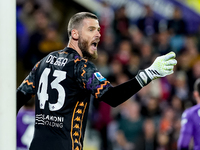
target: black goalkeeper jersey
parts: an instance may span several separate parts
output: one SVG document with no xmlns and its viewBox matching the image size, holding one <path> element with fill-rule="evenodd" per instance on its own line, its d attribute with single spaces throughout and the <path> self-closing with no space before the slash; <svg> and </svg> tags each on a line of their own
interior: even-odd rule
<svg viewBox="0 0 200 150">
<path fill-rule="evenodd" d="M 136 79 L 134 78 L 124 83 L 114 87 L 111 86 L 110 82 L 105 79 L 98 71 L 94 65 L 86 59 L 81 58 L 79 54 L 74 50 L 70 48 L 66 48 L 63 50 L 53 52 L 46 56 L 46 57 L 36 64 L 30 73 L 17 90 L 17 110 L 19 110 L 31 97 L 35 95 L 35 131 L 33 140 L 30 147 L 30 150 L 81 150 L 83 146 L 83 142 L 91 93 L 98 101 L 104 101 L 114 108 L 128 99 L 142 88 Z"/>
<path fill-rule="evenodd" d="M 79 54 L 74 50 L 70 48 L 66 48 L 63 50 L 53 52 L 48 55 L 35 65 L 35 66 L 27 77 L 19 87 L 17 91 L 25 94 L 28 100 L 32 95 L 35 95 L 35 128 L 34 137 L 29 150 L 81 150 L 83 146 L 83 141 L 86 124 L 89 105 L 91 93 L 95 98 L 100 99 L 102 95 L 112 87 L 109 82 L 99 73 L 95 66 L 91 62 L 86 59 L 81 58 Z M 19 102 L 19 96 L 18 99 Z"/>
</svg>

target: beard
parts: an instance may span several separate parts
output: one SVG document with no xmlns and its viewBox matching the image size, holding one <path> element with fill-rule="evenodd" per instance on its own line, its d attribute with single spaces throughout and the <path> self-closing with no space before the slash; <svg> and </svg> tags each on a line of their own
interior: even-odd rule
<svg viewBox="0 0 200 150">
<path fill-rule="evenodd" d="M 92 55 L 89 51 L 89 42 L 81 37 L 78 39 L 78 45 L 81 51 L 82 51 L 83 57 L 90 60 L 94 60 L 98 58 L 98 54 L 97 51 L 94 51 L 94 53 Z"/>
</svg>

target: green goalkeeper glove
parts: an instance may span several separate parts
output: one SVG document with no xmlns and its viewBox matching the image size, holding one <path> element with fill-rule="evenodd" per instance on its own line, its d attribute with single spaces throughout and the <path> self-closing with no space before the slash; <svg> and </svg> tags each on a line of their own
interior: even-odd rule
<svg viewBox="0 0 200 150">
<path fill-rule="evenodd" d="M 157 57 L 153 63 L 150 67 L 144 70 L 140 70 L 136 76 L 136 78 L 139 83 L 142 87 L 146 85 L 151 82 L 151 81 L 161 77 L 164 77 L 173 73 L 173 69 L 174 67 L 177 63 L 178 62 L 174 59 L 176 55 L 175 54 L 174 52 L 171 52 L 167 54 L 162 56 Z"/>
</svg>

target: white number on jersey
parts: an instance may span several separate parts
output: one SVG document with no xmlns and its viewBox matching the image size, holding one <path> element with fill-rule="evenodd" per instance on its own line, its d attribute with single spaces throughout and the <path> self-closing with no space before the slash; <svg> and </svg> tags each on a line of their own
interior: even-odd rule
<svg viewBox="0 0 200 150">
<path fill-rule="evenodd" d="M 58 96 L 57 103 L 53 104 L 52 105 L 49 101 L 49 110 L 53 111 L 57 111 L 57 110 L 61 109 L 64 104 L 65 96 L 65 91 L 63 87 L 59 83 L 65 79 L 66 79 L 66 73 L 65 71 L 55 70 L 53 74 L 54 77 L 56 77 L 50 84 L 52 89 L 56 89 L 58 92 Z M 50 68 L 46 68 L 41 75 L 38 88 L 37 95 L 40 102 L 40 109 L 44 109 L 46 101 L 48 101 L 49 97 L 48 92 L 47 94 L 48 81 L 48 77 L 50 73 L 51 69 Z"/>
<path fill-rule="evenodd" d="M 28 124 L 28 126 L 25 131 L 22 137 L 21 136 L 21 140 L 22 144 L 26 145 L 28 149 L 30 146 L 30 144 L 33 138 L 34 130 L 34 123 L 35 119 L 34 119 L 35 117 L 34 116 L 24 115 L 22 119 L 22 121 L 24 124 Z"/>
</svg>

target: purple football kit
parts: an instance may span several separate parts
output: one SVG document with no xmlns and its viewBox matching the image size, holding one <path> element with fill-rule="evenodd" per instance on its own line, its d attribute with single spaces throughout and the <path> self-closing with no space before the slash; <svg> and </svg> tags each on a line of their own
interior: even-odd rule
<svg viewBox="0 0 200 150">
<path fill-rule="evenodd" d="M 182 113 L 181 127 L 180 136 L 178 142 L 178 149 L 181 150 L 185 150 L 189 149 L 189 144 L 192 137 L 193 137 L 194 145 L 194 150 L 200 150 L 200 105 L 196 105 L 184 111 L 183 115 Z"/>
<path fill-rule="evenodd" d="M 23 108 L 18 112 L 17 119 L 17 150 L 28 150 L 33 137 L 34 129 L 35 115 L 35 111 L 33 110 L 23 109 Z"/>
</svg>

